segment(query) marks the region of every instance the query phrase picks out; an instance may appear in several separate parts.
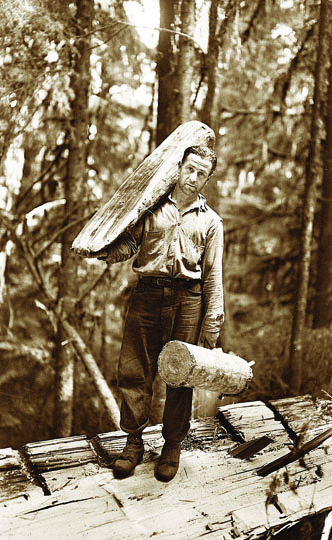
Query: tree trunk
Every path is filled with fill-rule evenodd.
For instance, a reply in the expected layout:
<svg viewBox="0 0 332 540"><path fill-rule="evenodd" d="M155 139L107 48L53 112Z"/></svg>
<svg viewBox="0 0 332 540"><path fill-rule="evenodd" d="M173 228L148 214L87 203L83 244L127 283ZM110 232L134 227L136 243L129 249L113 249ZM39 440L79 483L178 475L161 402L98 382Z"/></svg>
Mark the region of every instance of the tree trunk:
<svg viewBox="0 0 332 540"><path fill-rule="evenodd" d="M220 124L219 115L217 110L220 99L221 71L218 65L220 55L225 47L226 50L225 39L228 30L233 23L236 15L237 3L233 0L229 0L225 8L225 19L219 20L218 8L221 3L220 0L211 0L209 19L209 32L208 51L206 60L207 66L207 74L208 76L206 97L204 103L201 114L202 121L211 127L217 135L219 130Z"/></svg>
<svg viewBox="0 0 332 540"><path fill-rule="evenodd" d="M174 108L174 114L178 124L186 122L191 119L191 102L192 92L191 85L193 80L194 72L195 53L192 40L180 35L179 42L179 47L176 73L177 83ZM181 32L188 35L193 36L195 28L195 0L182 0L181 7Z"/></svg>
<svg viewBox="0 0 332 540"><path fill-rule="evenodd" d="M320 221L321 224L318 251L318 256L316 286L316 295L314 311L313 327L317 328L330 326L332 322L332 35L331 32L329 36L330 46L329 58L330 56L329 80L327 106L327 112L325 124L326 128L326 145L324 155L324 167L322 191L322 197ZM331 7L329 7L329 19L331 25Z"/></svg>
<svg viewBox="0 0 332 540"><path fill-rule="evenodd" d="M314 217L315 213L318 181L321 175L320 167L320 145L321 133L320 128L322 103L324 91L328 58L328 9L327 0L321 2L316 66L314 78L315 82L312 119L309 148L306 171L305 199L303 209L302 230L296 296L292 328L289 364L289 384L292 390L296 395L300 390L302 379L303 336L306 320L306 312L310 267Z"/></svg>
<svg viewBox="0 0 332 540"><path fill-rule="evenodd" d="M79 39L91 30L94 5L93 0L77 0L76 6L77 10L74 23L77 30L76 53L74 59L74 67L71 85L74 96L72 103L72 117L67 168L67 173L65 181L66 209L66 224L77 219L82 213L82 202L86 181L86 144L88 133L88 96L90 81L90 60L89 39ZM54 429L56 436L70 436L72 428L73 389L74 373L74 357L72 348L66 344L67 336L63 327L59 324L57 339L54 417ZM71 251L71 244L78 229L70 228L62 235L62 258L59 279L59 303L64 305L65 309L78 295L78 286L77 271L78 261L76 256Z"/></svg>
<svg viewBox="0 0 332 540"><path fill-rule="evenodd" d="M158 104L156 141L157 147L167 137L174 127L172 121L173 97L174 73L174 64L172 42L172 34L169 32L159 32L158 53L157 65L158 83ZM170 29L174 23L174 7L178 0L160 0L160 27Z"/></svg>
<svg viewBox="0 0 332 540"><path fill-rule="evenodd" d="M211 127L212 127L212 113L215 101L216 86L216 82L218 67L218 63L219 49L216 37L218 17L218 6L219 0L211 0L209 19L209 31L208 52L206 61L207 63L207 67L208 81L207 92L201 116L202 121Z"/></svg>

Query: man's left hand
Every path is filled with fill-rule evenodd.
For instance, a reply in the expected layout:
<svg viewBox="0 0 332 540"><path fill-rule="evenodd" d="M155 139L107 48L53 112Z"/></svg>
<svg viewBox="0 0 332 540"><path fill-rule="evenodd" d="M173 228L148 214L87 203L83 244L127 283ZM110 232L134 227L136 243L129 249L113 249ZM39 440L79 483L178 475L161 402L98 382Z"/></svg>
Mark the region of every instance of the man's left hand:
<svg viewBox="0 0 332 540"><path fill-rule="evenodd" d="M220 332L218 331L214 332L205 330L202 330L200 338L200 341L203 346L204 347L208 349L212 349L216 348L217 342Z"/></svg>

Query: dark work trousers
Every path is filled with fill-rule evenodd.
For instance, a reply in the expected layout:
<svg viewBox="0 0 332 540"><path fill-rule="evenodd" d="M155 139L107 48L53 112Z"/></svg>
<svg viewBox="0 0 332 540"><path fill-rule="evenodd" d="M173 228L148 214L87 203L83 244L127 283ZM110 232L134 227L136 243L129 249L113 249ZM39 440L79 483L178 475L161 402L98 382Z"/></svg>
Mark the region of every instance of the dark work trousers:
<svg viewBox="0 0 332 540"><path fill-rule="evenodd" d="M152 387L157 371L157 360L164 344L172 340L179 340L194 344L198 342L201 327L203 311L201 285L196 283L192 289L177 289L152 285L139 280L131 299L126 319L118 371L118 386L121 391L123 400L121 407L121 428L128 433L136 433L148 425L152 396ZM166 386L166 398L163 417L163 429L162 433L165 440L175 442L181 442L189 431L192 405L192 389L183 387L173 388Z"/></svg>

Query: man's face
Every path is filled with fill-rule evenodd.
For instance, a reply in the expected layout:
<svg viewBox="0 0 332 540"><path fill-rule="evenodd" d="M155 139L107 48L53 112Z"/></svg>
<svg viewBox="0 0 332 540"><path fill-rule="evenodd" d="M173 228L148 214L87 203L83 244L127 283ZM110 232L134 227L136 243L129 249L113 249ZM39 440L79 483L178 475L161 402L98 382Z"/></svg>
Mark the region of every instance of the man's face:
<svg viewBox="0 0 332 540"><path fill-rule="evenodd" d="M180 172L179 179L177 184L179 189L186 195L192 198L198 194L207 182L212 166L210 159L201 157L195 154L189 154L184 162L180 167Z"/></svg>
<svg viewBox="0 0 332 540"><path fill-rule="evenodd" d="M202 158L194 154L189 154L184 162L180 167L180 176L177 184L179 189L186 195L191 197L191 198L198 194L205 185L208 180L212 167L211 161L207 158Z"/></svg>

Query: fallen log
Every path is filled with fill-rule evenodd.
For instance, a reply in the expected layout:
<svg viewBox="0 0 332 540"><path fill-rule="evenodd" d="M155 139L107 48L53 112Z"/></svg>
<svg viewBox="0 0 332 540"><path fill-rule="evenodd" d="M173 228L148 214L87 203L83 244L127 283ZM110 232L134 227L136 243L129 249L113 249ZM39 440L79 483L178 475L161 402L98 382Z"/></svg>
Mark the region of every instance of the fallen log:
<svg viewBox="0 0 332 540"><path fill-rule="evenodd" d="M216 349L210 350L205 348L179 341L171 341L164 346L158 358L158 367L161 378L171 387L178 387L182 386L200 388L217 392L224 395L235 395L240 393L245 390L249 382L252 378L252 371L249 363L245 360L235 355L226 353L221 349Z"/></svg>
<svg viewBox="0 0 332 540"><path fill-rule="evenodd" d="M165 194L169 192L177 180L178 164L182 158L185 149L190 146L197 145L205 145L213 148L215 137L213 130L208 126L198 121L190 121L181 125L166 138L127 178L109 201L95 213L75 239L72 245L72 250L79 255L87 257L97 257L98 253L113 242L130 226L135 224L142 215L156 204Z"/></svg>

